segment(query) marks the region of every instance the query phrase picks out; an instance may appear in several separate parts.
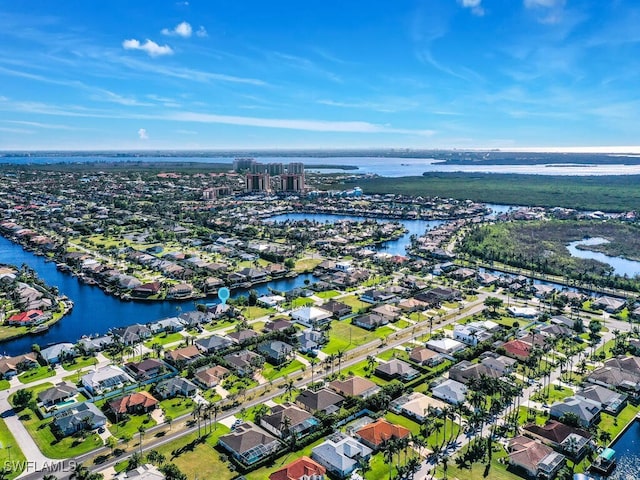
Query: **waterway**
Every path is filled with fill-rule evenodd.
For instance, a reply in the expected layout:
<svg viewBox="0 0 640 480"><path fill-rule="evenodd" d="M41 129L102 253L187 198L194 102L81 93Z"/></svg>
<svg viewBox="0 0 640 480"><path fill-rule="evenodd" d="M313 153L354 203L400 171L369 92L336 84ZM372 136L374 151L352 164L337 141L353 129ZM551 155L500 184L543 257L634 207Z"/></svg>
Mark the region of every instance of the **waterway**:
<svg viewBox="0 0 640 480"><path fill-rule="evenodd" d="M616 452L617 465L611 476L607 477L611 480L638 480L640 473L640 421L634 420L621 437L618 438L615 443L611 446Z"/></svg>
<svg viewBox="0 0 640 480"><path fill-rule="evenodd" d="M122 301L103 292L100 288L82 283L74 276L58 271L53 262L46 262L44 258L25 250L19 245L0 236L0 262L19 266L24 263L32 267L48 285L57 286L60 292L70 298L74 303L73 311L47 331L37 335L30 335L0 344L0 354L16 355L29 351L34 342L44 346L61 342L75 342L83 335L103 334L111 328L129 325L135 323L147 323L195 309L196 301L160 301L150 302ZM443 223L445 221L399 220L409 231L399 239L383 243L377 248L392 254L405 255L412 234L423 235L425 231ZM317 279L311 274L305 274L292 278L284 278L254 286L259 295L268 294L270 290L287 291L305 286L305 279L313 282ZM322 222L334 222L340 219L365 220L365 217L344 215L304 214L293 213L271 217L270 221L300 220L304 219ZM247 290L240 289L233 292L232 298L247 294ZM377 219L381 222L390 220Z"/></svg>
<svg viewBox="0 0 640 480"><path fill-rule="evenodd" d="M376 250L382 250L393 255L407 255L406 249L411 243L410 237L413 235L420 236L425 234L425 232L447 222L443 220L424 220L380 219L376 218L375 221L382 222L398 221L409 231L399 239L382 243ZM374 219L366 217L350 215L327 214L289 213L274 216L263 219L266 221L279 222L308 220L320 223L332 223L341 220L362 221Z"/></svg>
<svg viewBox="0 0 640 480"><path fill-rule="evenodd" d="M104 293L99 287L86 285L73 276L57 270L54 263L45 261L43 257L35 255L3 237L0 237L0 262L18 266L26 264L33 268L48 285L58 287L60 292L70 298L75 303L72 311L47 331L37 335L30 335L6 342L0 343L0 354L17 355L31 350L32 343L37 343L42 346L62 342L76 342L81 336L105 333L111 328L129 325L135 323L146 323L180 314L185 311L195 310L196 301L165 301L145 302L123 301ZM283 278L253 287L260 295L269 293L269 287L282 291L287 291L304 286L307 279L313 282L316 278L309 274L304 274L294 278ZM234 291L232 297L248 293L243 289Z"/></svg>
<svg viewBox="0 0 640 480"><path fill-rule="evenodd" d="M576 248L580 245L589 246L601 245L609 242L608 240L598 237L588 238L572 242L567 245L568 250L572 256L579 258L596 260L609 265L613 267L615 274L621 276L627 275L629 277L633 277L640 274L640 262L626 259L621 257L615 257L599 252Z"/></svg>
<svg viewBox="0 0 640 480"><path fill-rule="evenodd" d="M308 170L313 171L313 165L348 165L357 166L357 170L321 169L322 173L375 174L388 177L420 176L425 172L463 172L486 173L503 173L580 176L593 175L621 175L640 174L640 165L626 165L622 156L620 164L602 165L597 164L589 165L484 165L460 165L439 163L438 160L426 158L361 157L277 157L257 156L256 160L264 163L271 162L283 163L296 162L304 162ZM42 157L33 156L26 158L1 158L0 162L19 164L33 163L37 164L91 162L116 162L120 161L149 162L194 162L227 163L231 166L234 157L211 157L207 158L193 157L124 157L112 158L96 156Z"/></svg>

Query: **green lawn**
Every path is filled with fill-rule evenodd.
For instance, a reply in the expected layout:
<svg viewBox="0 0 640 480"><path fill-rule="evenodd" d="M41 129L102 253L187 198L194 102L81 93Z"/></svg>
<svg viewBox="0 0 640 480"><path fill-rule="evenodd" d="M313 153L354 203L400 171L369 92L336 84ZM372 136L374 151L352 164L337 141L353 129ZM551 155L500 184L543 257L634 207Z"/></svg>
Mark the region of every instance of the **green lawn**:
<svg viewBox="0 0 640 480"><path fill-rule="evenodd" d="M410 430L414 436L419 434L420 430L420 425L416 422L407 418L407 417L393 413L394 412L388 412L384 417L390 422L402 426Z"/></svg>
<svg viewBox="0 0 640 480"><path fill-rule="evenodd" d="M277 367L266 362L262 371L262 375L268 380L272 380L276 378L283 377L287 375L291 375L301 371L302 368L305 367L299 360L295 359L280 368Z"/></svg>
<svg viewBox="0 0 640 480"><path fill-rule="evenodd" d="M128 435L129 436L137 441L139 427L143 426L148 429L156 425L156 421L151 418L146 414L140 415L131 415L127 421L111 425L109 429L113 435L120 439L124 438Z"/></svg>
<svg viewBox="0 0 640 480"><path fill-rule="evenodd" d="M305 271L312 270L324 260L320 258L303 258L303 259L296 261L294 269L297 272L301 272Z"/></svg>
<svg viewBox="0 0 640 480"><path fill-rule="evenodd" d="M314 304L314 302L311 298L300 297L295 299L291 302L291 308L296 308L308 306Z"/></svg>
<svg viewBox="0 0 640 480"><path fill-rule="evenodd" d="M518 411L518 425L524 425L528 423L534 422L538 425L543 425L547 422L548 418L544 413L534 409L531 409L535 416L530 415L529 410L526 406L521 405Z"/></svg>
<svg viewBox="0 0 640 480"><path fill-rule="evenodd" d="M249 377L238 377L232 374L227 377L223 382L222 386L226 390L231 394L237 394L241 389L247 390L258 385L256 381Z"/></svg>
<svg viewBox="0 0 640 480"><path fill-rule="evenodd" d="M393 358L399 358L397 359L407 360L409 356L409 352L400 349L392 348L376 354L376 357L383 359L388 361Z"/></svg>
<svg viewBox="0 0 640 480"><path fill-rule="evenodd" d="M495 447L497 451L493 455L488 470L485 464L476 463L469 469L461 469L456 466L453 460L448 461L447 477L450 479L473 479L496 480L521 480L524 478L507 469L508 465L499 462L500 459L505 459L507 455L503 448L499 446ZM437 478L443 478L443 470L440 464L437 469Z"/></svg>
<svg viewBox="0 0 640 480"><path fill-rule="evenodd" d="M340 295L340 292L336 290L329 290L327 291L319 292L315 294L318 297L322 299L327 299L327 300L337 296Z"/></svg>
<svg viewBox="0 0 640 480"><path fill-rule="evenodd" d="M633 420L640 411L640 406L634 406L629 404L615 417L603 412L601 415L601 420L597 426L602 430L607 431L611 434L611 438L614 439L625 427L629 422Z"/></svg>
<svg viewBox="0 0 640 480"><path fill-rule="evenodd" d="M148 348L152 348L152 345L155 343L162 345L166 345L172 343L183 341L185 337L178 332L170 333L165 332L150 339L144 342L144 346Z"/></svg>
<svg viewBox="0 0 640 480"><path fill-rule="evenodd" d="M345 351L356 346L371 342L377 339L384 339L390 333L394 331L387 327L383 327L374 332L371 332L345 322L332 322L329 334L329 341L322 351L328 354L334 354L340 351Z"/></svg>
<svg viewBox="0 0 640 480"><path fill-rule="evenodd" d="M0 443L2 446L0 449L0 465L7 465L9 461L17 463L11 463L10 472L7 478L12 479L18 476L24 469L24 463L22 464L22 468L18 468L19 462L24 462L26 459L22 451L4 422L0 417ZM17 467L14 471L13 466Z"/></svg>
<svg viewBox="0 0 640 480"><path fill-rule="evenodd" d="M20 418L34 440L43 454L48 457L58 459L76 457L102 446L104 444L98 434L88 433L84 438L81 436L76 437L72 436L63 438L58 440L50 429L51 419L40 420L36 414L29 409L25 409L20 413Z"/></svg>
<svg viewBox="0 0 640 480"><path fill-rule="evenodd" d="M311 450L318 445L325 441L325 438L322 438L302 449L288 453L276 459L272 466L266 466L244 475L247 480L263 480L268 479L269 475L283 466L303 456L311 457ZM372 480L374 478L368 475L368 480ZM212 478L218 479L218 476Z"/></svg>
<svg viewBox="0 0 640 480"><path fill-rule="evenodd" d="M18 376L19 381L24 384L30 383L36 381L54 376L55 376L55 371L50 369L48 366L43 366L36 369L30 370Z"/></svg>
<svg viewBox="0 0 640 480"><path fill-rule="evenodd" d="M7 380L1 379L0 382L0 391L5 390L10 388L10 382Z"/></svg>
<svg viewBox="0 0 640 480"><path fill-rule="evenodd" d="M257 319L258 318L269 315L277 310L270 308L265 308L257 306L252 306L250 307L242 307L242 314L249 320Z"/></svg>
<svg viewBox="0 0 640 480"><path fill-rule="evenodd" d="M99 361L94 357L91 356L87 357L80 357L74 358L73 362L63 364L63 368L68 371L74 371L83 368L95 365Z"/></svg>
<svg viewBox="0 0 640 480"><path fill-rule="evenodd" d="M10 326L2 325L0 328L0 341L3 341L22 336L28 333L29 328L24 326L16 327L18 326Z"/></svg>
<svg viewBox="0 0 640 480"><path fill-rule="evenodd" d="M550 404L561 400L574 394L574 391L568 388L559 386L559 385L552 384L549 390L549 395L542 395L542 392L531 397L532 400L540 402L546 402Z"/></svg>
<svg viewBox="0 0 640 480"><path fill-rule="evenodd" d="M171 418L175 419L183 415L191 412L195 403L191 398L177 397L175 398L162 400L159 405L166 415L170 416Z"/></svg>
<svg viewBox="0 0 640 480"><path fill-rule="evenodd" d="M347 295L349 296L342 297L339 301L343 303L352 307L354 313L361 309L366 309L371 307L371 304L364 302L359 299L354 295Z"/></svg>

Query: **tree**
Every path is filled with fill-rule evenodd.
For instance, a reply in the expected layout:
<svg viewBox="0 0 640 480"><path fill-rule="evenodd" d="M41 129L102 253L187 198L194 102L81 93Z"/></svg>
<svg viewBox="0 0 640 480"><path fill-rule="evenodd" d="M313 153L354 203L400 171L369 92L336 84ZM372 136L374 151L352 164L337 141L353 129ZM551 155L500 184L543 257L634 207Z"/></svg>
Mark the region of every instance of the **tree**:
<svg viewBox="0 0 640 480"><path fill-rule="evenodd" d="M114 450L118 443L117 439L115 437L111 436L109 436L105 441L105 446L109 447L111 451L112 456L114 451Z"/></svg>
<svg viewBox="0 0 640 480"><path fill-rule="evenodd" d="M200 403L196 403L193 408L192 413L193 418L197 421L198 429L198 437L199 439L201 434L200 427L200 423L202 415L202 406Z"/></svg>
<svg viewBox="0 0 640 480"><path fill-rule="evenodd" d="M164 455L156 450L151 450L147 455L147 460L152 463L156 465L161 465L165 463L166 459Z"/></svg>
<svg viewBox="0 0 640 480"><path fill-rule="evenodd" d="M173 421L173 417L169 415L165 415L164 417L165 423L167 423L169 426L169 430L171 430L171 426Z"/></svg>
<svg viewBox="0 0 640 480"><path fill-rule="evenodd" d="M142 452L142 442L146 429L143 425L140 425L138 428L139 437L139 441L140 455Z"/></svg>
<svg viewBox="0 0 640 480"><path fill-rule="evenodd" d="M503 300L499 298L495 297L487 297L484 302L484 304L487 308L491 308L492 313L496 314L496 309L501 307L503 304Z"/></svg>
<svg viewBox="0 0 640 480"><path fill-rule="evenodd" d="M15 407L20 410L26 408L33 399L34 395L32 390L22 389L17 391L14 395L13 402Z"/></svg>
<svg viewBox="0 0 640 480"><path fill-rule="evenodd" d="M251 306L255 306L257 303L258 296L258 292L254 289L251 289L249 292L248 301L248 305Z"/></svg>
<svg viewBox="0 0 640 480"><path fill-rule="evenodd" d="M293 269L295 266L295 260L291 258L289 258L285 260L284 264L287 269Z"/></svg>
<svg viewBox="0 0 640 480"><path fill-rule="evenodd" d="M166 463L159 468L161 472L165 475L166 480L187 480L186 474L182 473L176 465L171 463Z"/></svg>
<svg viewBox="0 0 640 480"><path fill-rule="evenodd" d="M138 452L134 452L129 458L128 464L127 467L127 471L129 471L138 468L142 463L142 457L140 453Z"/></svg>
<svg viewBox="0 0 640 480"><path fill-rule="evenodd" d="M366 479L366 473L370 471L371 470L371 466L370 465L369 460L366 459L362 457L359 457L357 461L358 463L358 468L363 479Z"/></svg>
<svg viewBox="0 0 640 480"><path fill-rule="evenodd" d="M285 385L284 387L285 393L286 395L289 400L292 394L296 389L293 379L289 379Z"/></svg>

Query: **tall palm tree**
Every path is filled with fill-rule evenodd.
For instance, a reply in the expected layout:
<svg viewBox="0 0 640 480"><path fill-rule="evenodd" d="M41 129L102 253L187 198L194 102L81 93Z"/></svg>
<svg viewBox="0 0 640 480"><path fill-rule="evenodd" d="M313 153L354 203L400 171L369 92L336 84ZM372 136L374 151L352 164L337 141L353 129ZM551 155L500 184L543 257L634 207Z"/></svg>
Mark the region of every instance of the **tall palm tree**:
<svg viewBox="0 0 640 480"><path fill-rule="evenodd" d="M284 387L285 393L286 394L288 399L290 400L292 394L296 389L293 379L289 379L285 385Z"/></svg>
<svg viewBox="0 0 640 480"><path fill-rule="evenodd" d="M139 439L139 444L140 454L142 454L142 442L146 429L143 425L141 425L138 427Z"/></svg>
<svg viewBox="0 0 640 480"><path fill-rule="evenodd" d="M394 447L392 441L387 440L383 442L381 449L385 463L389 465L389 480L393 479L392 478L392 473L393 457L395 452Z"/></svg>
<svg viewBox="0 0 640 480"><path fill-rule="evenodd" d="M221 406L217 403L215 403L213 409L214 426L214 430L217 429L217 417L221 410Z"/></svg>
<svg viewBox="0 0 640 480"><path fill-rule="evenodd" d="M316 357L312 357L310 361L311 370L312 382L310 383L314 384L314 367L318 362L317 358Z"/></svg>
<svg viewBox="0 0 640 480"><path fill-rule="evenodd" d="M197 421L198 427L198 437L199 439L201 434L200 429L200 424L202 413L202 406L200 403L196 403L193 408L192 413L193 418Z"/></svg>
<svg viewBox="0 0 640 480"><path fill-rule="evenodd" d="M336 354L336 355L338 362L338 376L341 372L341 362L345 352L341 350L337 350L339 351Z"/></svg>
<svg viewBox="0 0 640 480"><path fill-rule="evenodd" d="M365 480L366 480L366 473L370 471L371 467L369 461L363 457L359 457L358 460L358 468L360 472L361 477Z"/></svg>

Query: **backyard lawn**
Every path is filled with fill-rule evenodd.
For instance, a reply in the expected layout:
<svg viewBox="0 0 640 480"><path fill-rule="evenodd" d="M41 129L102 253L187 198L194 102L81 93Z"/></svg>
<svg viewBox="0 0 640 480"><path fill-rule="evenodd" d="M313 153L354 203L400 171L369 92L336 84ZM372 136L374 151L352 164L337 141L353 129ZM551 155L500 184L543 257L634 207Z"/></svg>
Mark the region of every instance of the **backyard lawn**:
<svg viewBox="0 0 640 480"><path fill-rule="evenodd" d="M365 309L371 307L371 304L364 302L359 299L354 295L347 295L349 296L341 297L339 301L343 303L352 307L355 314L361 309Z"/></svg>
<svg viewBox="0 0 640 480"><path fill-rule="evenodd" d="M191 398L178 397L167 399L160 401L159 407L164 411L164 414L169 416L174 419L191 412L193 410L194 402Z"/></svg>
<svg viewBox="0 0 640 480"><path fill-rule="evenodd" d="M388 327L382 327L375 331L371 332L345 322L332 322L331 328L329 334L329 341L322 351L328 354L334 354L340 351L345 351L350 348L371 342L377 339L383 339L394 331Z"/></svg>
<svg viewBox="0 0 640 480"><path fill-rule="evenodd" d="M140 415L131 415L127 421L112 424L109 429L113 435L120 439L122 439L128 436L133 439L138 440L138 427L143 426L146 430L156 425L156 421L146 414Z"/></svg>
<svg viewBox="0 0 640 480"><path fill-rule="evenodd" d="M327 300L337 296L340 295L340 292L336 290L329 290L327 291L319 292L315 294L318 297L322 299L327 299Z"/></svg>
<svg viewBox="0 0 640 480"><path fill-rule="evenodd" d="M171 343L183 341L185 337L178 332L170 333L166 332L159 335L155 336L148 340L143 343L148 348L152 348L152 345L156 343L164 346Z"/></svg>
<svg viewBox="0 0 640 480"><path fill-rule="evenodd" d="M452 460L448 462L447 474L447 478L470 479L499 480L521 480L524 478L509 470L506 464L500 463L500 459L505 459L507 455L503 448L499 446L499 450L492 455L492 460L488 467L484 464L475 463L470 469L458 468ZM442 464L437 467L437 478L444 478Z"/></svg>

